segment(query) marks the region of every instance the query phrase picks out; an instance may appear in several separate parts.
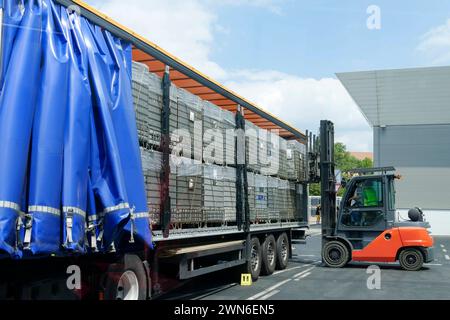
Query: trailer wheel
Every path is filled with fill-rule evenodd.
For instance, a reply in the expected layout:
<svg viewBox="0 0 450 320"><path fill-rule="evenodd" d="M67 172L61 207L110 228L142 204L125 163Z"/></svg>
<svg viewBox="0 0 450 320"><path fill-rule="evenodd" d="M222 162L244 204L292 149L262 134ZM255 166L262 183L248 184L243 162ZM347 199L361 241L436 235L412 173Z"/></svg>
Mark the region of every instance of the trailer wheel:
<svg viewBox="0 0 450 320"><path fill-rule="evenodd" d="M131 254L126 254L121 261L117 263L110 264L106 273L106 278L104 295L106 300L145 300L147 297L147 277L145 269L141 260L138 256Z"/></svg>
<svg viewBox="0 0 450 320"><path fill-rule="evenodd" d="M276 244L276 268L279 270L283 270L287 267L290 254L290 245L288 237L286 233L282 233L278 238Z"/></svg>
<svg viewBox="0 0 450 320"><path fill-rule="evenodd" d="M250 245L250 260L246 265L245 272L252 275L252 281L257 281L259 277L261 272L262 258L262 252L260 243L258 238L254 236L251 240Z"/></svg>
<svg viewBox="0 0 450 320"><path fill-rule="evenodd" d="M408 248L410 249L406 249L402 250L399 256L399 261L401 266L404 270L411 271L417 271L421 269L423 265L424 261L424 259L422 254L418 249L412 248Z"/></svg>
<svg viewBox="0 0 450 320"><path fill-rule="evenodd" d="M276 243L275 239L273 235L268 235L270 236L267 236L262 246L262 258L263 262L262 267L262 273L265 275L271 275L275 271L276 263Z"/></svg>
<svg viewBox="0 0 450 320"><path fill-rule="evenodd" d="M346 246L342 243L338 241L330 241L325 244L323 248L322 254L323 260L328 267L337 268L341 268L345 266L349 261L349 252Z"/></svg>

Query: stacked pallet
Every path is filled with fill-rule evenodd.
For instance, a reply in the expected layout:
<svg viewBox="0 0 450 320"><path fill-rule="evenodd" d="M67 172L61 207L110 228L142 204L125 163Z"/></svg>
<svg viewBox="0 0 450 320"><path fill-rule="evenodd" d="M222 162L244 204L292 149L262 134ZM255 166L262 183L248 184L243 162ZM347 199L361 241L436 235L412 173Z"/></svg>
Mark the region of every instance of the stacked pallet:
<svg viewBox="0 0 450 320"><path fill-rule="evenodd" d="M255 222L256 220L256 207L255 178L255 174L251 172L247 172L248 193L248 200L250 215L250 221Z"/></svg>
<svg viewBox="0 0 450 320"><path fill-rule="evenodd" d="M163 96L162 83L161 79L155 74L150 72L147 65L135 62L132 62L132 92L136 115L136 120L140 146L150 149L156 149L160 148L162 127L161 126L161 117L163 105L162 96ZM179 138L176 133L178 126L178 90L176 86L171 86L170 91L170 132L172 135L172 146L178 143Z"/></svg>
<svg viewBox="0 0 450 320"><path fill-rule="evenodd" d="M203 117L203 109L202 100L198 97L183 89L177 89L176 122L176 129L178 140L176 146L175 145L177 155L192 159L201 160L203 153L203 147L202 143L203 137L203 131L202 127ZM174 113L175 110L171 110L171 114Z"/></svg>
<svg viewBox="0 0 450 320"><path fill-rule="evenodd" d="M171 136L171 170L169 188L171 203L171 224L175 227L191 226L220 225L236 222L236 181L235 156L235 115L182 89L172 85L170 91L170 101L169 132ZM287 181L301 181L306 171L304 167L305 148L301 143L284 140L274 133L260 128L251 122L245 121L247 174L248 182L248 199L250 210L250 218L253 223L275 222L292 220L295 214L296 185ZM161 181L162 154L158 152L161 142L161 117L163 105L162 96L162 81L158 76L150 72L145 64L133 63L133 96L135 104L136 116L149 209L153 224L160 225Z"/></svg>
<svg viewBox="0 0 450 320"><path fill-rule="evenodd" d="M203 157L205 162L209 163L222 165L224 161L223 153L225 149L224 146L224 141L223 132L224 128L223 117L223 110L219 107L207 101L203 101L203 127L204 131L203 148Z"/></svg>
<svg viewBox="0 0 450 320"><path fill-rule="evenodd" d="M136 115L138 134L141 146L150 147L154 146L158 147L160 145L161 135L161 121L162 99L162 86L161 79L154 74L149 72L148 67L144 64L133 62L132 69L132 91Z"/></svg>
<svg viewBox="0 0 450 320"><path fill-rule="evenodd" d="M258 139L259 127L251 122L246 120L245 123L246 147L246 161L248 170L256 173L260 173L261 168L259 164L258 153Z"/></svg>
<svg viewBox="0 0 450 320"><path fill-rule="evenodd" d="M288 216L290 220L294 220L298 217L296 217L297 211L297 184L294 182L290 181L289 183L288 202Z"/></svg>
<svg viewBox="0 0 450 320"><path fill-rule="evenodd" d="M224 212L224 219L225 223L234 222L236 221L236 169L231 167L223 167L223 196L224 200L223 204Z"/></svg>
<svg viewBox="0 0 450 320"><path fill-rule="evenodd" d="M304 181L306 178L306 146L297 141L293 140L292 141L288 141L287 146L287 158L288 176L290 180L299 181Z"/></svg>
<svg viewBox="0 0 450 320"><path fill-rule="evenodd" d="M143 173L145 182L145 186L149 211L152 224L159 225L160 223L161 190L161 180L162 158L162 153L141 147L140 149ZM172 201L176 202L176 167L171 160L171 170L169 186L170 188L169 195Z"/></svg>
<svg viewBox="0 0 450 320"><path fill-rule="evenodd" d="M278 221L280 218L280 203L278 195L278 181L280 180L274 177L268 177L268 214L271 221Z"/></svg>
<svg viewBox="0 0 450 320"><path fill-rule="evenodd" d="M236 161L235 158L235 132L234 132L236 125L235 115L231 112L226 110L222 110L222 118L224 145L223 152L224 160L224 164L230 166L234 166Z"/></svg>
<svg viewBox="0 0 450 320"><path fill-rule="evenodd" d="M278 200L280 211L280 220L284 221L288 220L288 210L289 204L288 205L289 198L288 200L289 183L287 180L283 180L279 179L278 182Z"/></svg>
<svg viewBox="0 0 450 320"><path fill-rule="evenodd" d="M279 172L278 176L282 179L289 179L288 172L287 149L287 142L285 139L279 138Z"/></svg>

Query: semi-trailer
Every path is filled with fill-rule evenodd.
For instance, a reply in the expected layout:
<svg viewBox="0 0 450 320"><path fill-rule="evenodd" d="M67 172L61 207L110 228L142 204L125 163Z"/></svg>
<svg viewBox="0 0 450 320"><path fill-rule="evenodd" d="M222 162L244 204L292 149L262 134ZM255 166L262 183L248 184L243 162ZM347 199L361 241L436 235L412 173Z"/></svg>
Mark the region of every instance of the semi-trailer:
<svg viewBox="0 0 450 320"><path fill-rule="evenodd" d="M1 7L1 20L0 176L0 299L92 298L119 299L148 299L159 295L190 278L230 268L251 275L254 282L261 274L268 275L287 266L293 237L303 237L307 226L308 153L308 139L306 135L206 76L162 49L82 2L73 0L4 0Z"/></svg>

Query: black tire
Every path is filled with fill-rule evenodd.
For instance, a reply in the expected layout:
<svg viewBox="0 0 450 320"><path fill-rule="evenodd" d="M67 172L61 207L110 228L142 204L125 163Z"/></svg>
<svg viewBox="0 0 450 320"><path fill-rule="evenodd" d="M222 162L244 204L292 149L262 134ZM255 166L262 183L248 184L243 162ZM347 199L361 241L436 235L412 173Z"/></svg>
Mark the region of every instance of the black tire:
<svg viewBox="0 0 450 320"><path fill-rule="evenodd" d="M423 266L424 260L422 253L419 249L413 248L408 248L410 249L406 249L402 250L399 256L399 261L401 266L404 270L411 271L416 271L420 270Z"/></svg>
<svg viewBox="0 0 450 320"><path fill-rule="evenodd" d="M142 260L137 255L127 254L119 262L110 264L108 267L106 274L104 296L106 300L147 300L148 281L146 272Z"/></svg>
<svg viewBox="0 0 450 320"><path fill-rule="evenodd" d="M271 275L275 271L277 258L276 253L277 252L276 247L276 243L275 239L273 235L268 235L270 236L267 236L262 246L262 274L265 275Z"/></svg>
<svg viewBox="0 0 450 320"><path fill-rule="evenodd" d="M244 272L250 274L251 274L252 280L253 282L257 281L259 277L261 272L262 258L262 249L258 238L254 236L251 240L250 245L250 253L249 251L250 258L249 256L250 261L245 265L245 269Z"/></svg>
<svg viewBox="0 0 450 320"><path fill-rule="evenodd" d="M286 233L282 233L277 239L276 244L276 269L281 270L283 270L287 268L290 255L290 246L289 239Z"/></svg>
<svg viewBox="0 0 450 320"><path fill-rule="evenodd" d="M335 268L341 268L345 266L350 260L350 256L348 248L342 242L336 241L329 241L324 245L322 253L322 257L324 262L328 267Z"/></svg>

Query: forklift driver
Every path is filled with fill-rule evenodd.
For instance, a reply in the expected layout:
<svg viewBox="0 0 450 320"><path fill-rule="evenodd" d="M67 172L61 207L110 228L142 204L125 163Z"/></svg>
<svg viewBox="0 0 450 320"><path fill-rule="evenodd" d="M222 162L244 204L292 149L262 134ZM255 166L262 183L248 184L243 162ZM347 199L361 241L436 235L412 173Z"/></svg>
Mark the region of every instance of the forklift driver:
<svg viewBox="0 0 450 320"><path fill-rule="evenodd" d="M357 182L354 188L353 197L349 198L348 207L355 208L371 207L375 207L379 205L377 193L371 180ZM350 224L353 226L360 226L365 225L375 218L366 212L364 216L362 211L356 210L352 210L350 213Z"/></svg>
<svg viewBox="0 0 450 320"><path fill-rule="evenodd" d="M358 182L355 187L355 190L353 195L350 199L349 197L349 203L348 203L350 207L358 207L362 206L362 194L363 186L362 182Z"/></svg>
<svg viewBox="0 0 450 320"><path fill-rule="evenodd" d="M362 182L358 182L355 187L355 190L353 195L349 200L349 201L348 205L353 208L360 207L363 205L363 201L362 203L363 197L362 198L363 190L363 184ZM356 226L360 225L361 223L361 212L357 211L352 211L350 215L350 221L351 225Z"/></svg>

